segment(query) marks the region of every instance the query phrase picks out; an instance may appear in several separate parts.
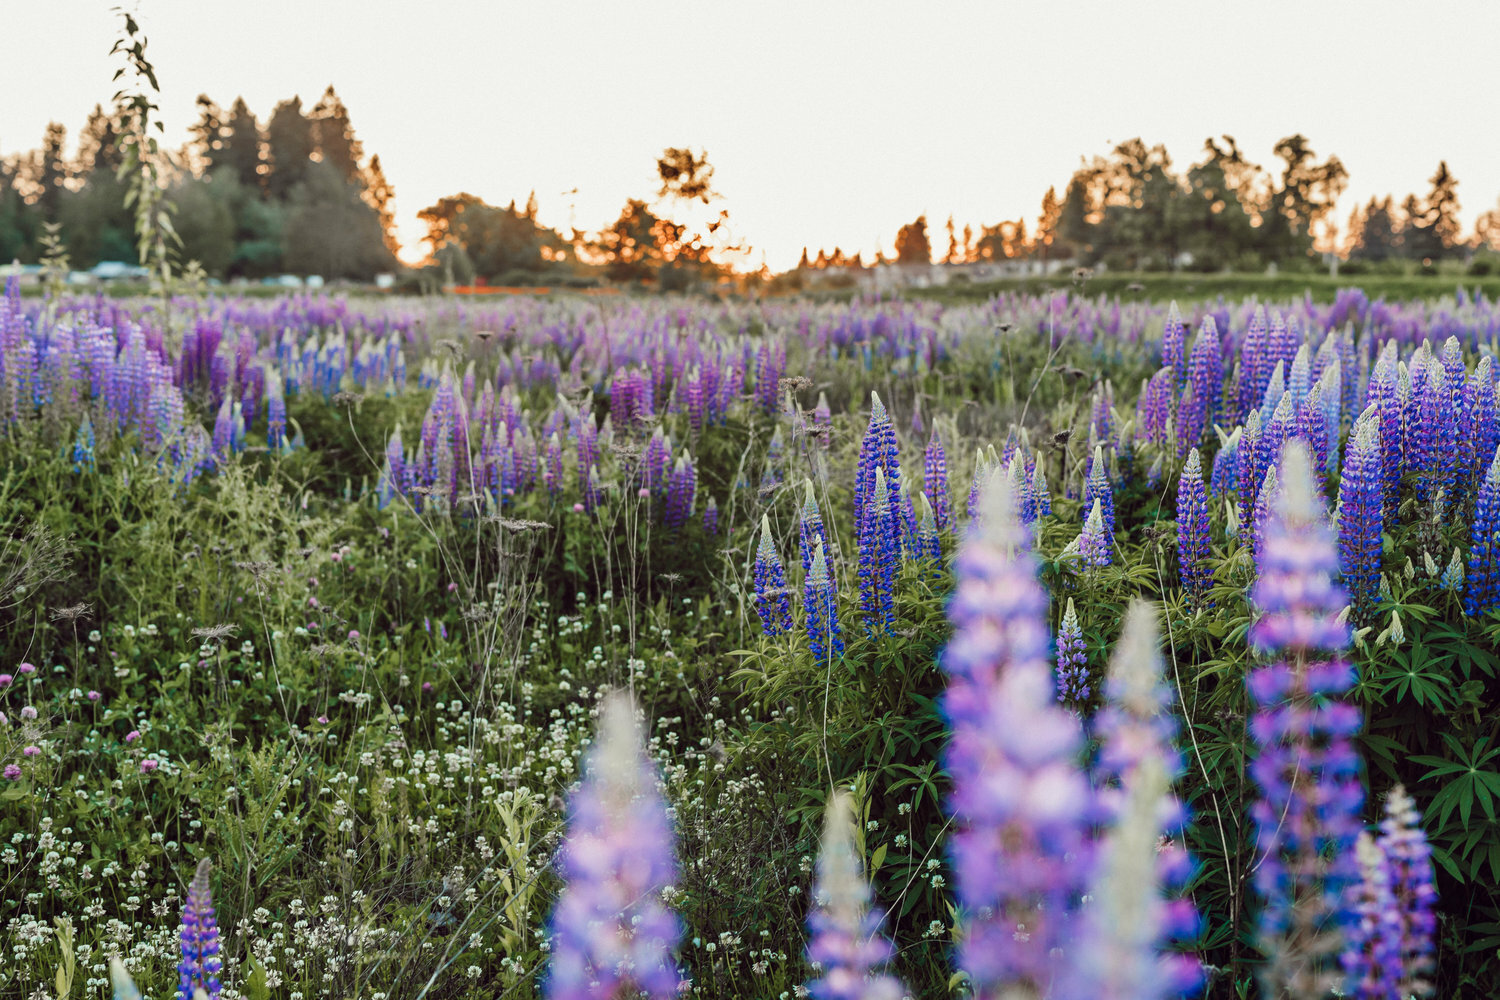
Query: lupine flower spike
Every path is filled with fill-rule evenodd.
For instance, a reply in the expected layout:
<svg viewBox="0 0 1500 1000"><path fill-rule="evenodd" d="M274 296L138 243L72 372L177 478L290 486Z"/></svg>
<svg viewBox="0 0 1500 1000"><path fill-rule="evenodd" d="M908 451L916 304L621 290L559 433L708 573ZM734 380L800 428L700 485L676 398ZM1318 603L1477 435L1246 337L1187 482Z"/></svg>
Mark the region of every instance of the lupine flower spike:
<svg viewBox="0 0 1500 1000"><path fill-rule="evenodd" d="M1210 548L1208 511L1199 452L1195 447L1190 452L1178 485L1177 504L1178 547L1180 580L1183 592L1195 602L1202 600L1212 582L1212 568L1209 562Z"/></svg>
<svg viewBox="0 0 1500 1000"><path fill-rule="evenodd" d="M1500 604L1500 449L1496 449L1478 490L1472 524L1468 571L1466 575L1464 602L1465 612L1470 615L1481 615Z"/></svg>
<svg viewBox="0 0 1500 1000"><path fill-rule="evenodd" d="M1351 741L1360 726L1360 711L1344 699L1354 683L1354 670L1342 655L1350 640L1345 593L1333 582L1338 570L1336 540L1314 487L1310 458L1300 442L1292 441L1284 448L1280 492L1267 528L1260 575L1250 596L1259 615L1247 634L1252 650L1272 663L1254 669L1247 683L1257 711L1248 728L1258 748L1250 773L1260 795L1251 810L1258 834L1255 886L1264 903L1259 922L1261 944L1268 958L1263 974L1266 994L1277 997L1321 997L1337 982L1338 926L1345 892L1359 872L1353 856L1363 798L1359 759Z"/></svg>
<svg viewBox="0 0 1500 1000"><path fill-rule="evenodd" d="M824 662L830 655L835 659L842 657L844 650L838 611L837 590L828 568L825 550L821 536L815 536L811 543L814 554L812 563L804 582L804 604L810 651L815 662Z"/></svg>
<svg viewBox="0 0 1500 1000"><path fill-rule="evenodd" d="M644 994L654 1000L676 997L681 981L672 956L680 934L680 923L661 901L662 891L676 879L672 829L653 765L644 752L631 698L619 693L610 696L601 708L597 741L588 756L583 783L571 797L567 836L557 863L565 883L552 917L552 958L543 990L548 1000L599 1000Z"/></svg>
<svg viewBox="0 0 1500 1000"><path fill-rule="evenodd" d="M1105 520L1102 513L1101 501L1096 499L1077 542L1077 549L1086 568L1097 568L1110 565L1112 560L1112 541L1108 533Z"/></svg>
<svg viewBox="0 0 1500 1000"><path fill-rule="evenodd" d="M879 970L893 958L894 947L881 933L882 916L871 909L871 893L855 848L853 824L855 820L847 792L836 793L826 810L823 838L818 859L814 906L807 920L812 933L807 956L821 975L806 988L814 1000L899 1000L907 993L900 980Z"/></svg>
<svg viewBox="0 0 1500 1000"><path fill-rule="evenodd" d="M948 610L956 630L940 661L950 681L942 705L953 735L944 759L954 784L948 804L956 822L950 845L963 924L957 959L979 997L1045 996L1057 970L1061 948L1070 939L1075 909L1090 872L1087 831L1093 816L1093 795L1076 762L1082 738L1077 719L1055 703L1046 619L1047 598L1036 579L1035 559L1027 546L1002 477L995 478L985 491L979 518L957 556L955 591Z"/></svg>
<svg viewBox="0 0 1500 1000"><path fill-rule="evenodd" d="M1093 679L1088 672L1086 648L1072 597L1069 598L1057 634L1056 665L1057 700L1075 714L1083 714L1093 692Z"/></svg>
<svg viewBox="0 0 1500 1000"><path fill-rule="evenodd" d="M212 862L206 858L199 862L184 903L180 933L181 958L178 965L179 979L178 1000L192 1000L203 994L210 1000L219 1000L221 988L218 976L221 969L219 937L209 883Z"/></svg>
<svg viewBox="0 0 1500 1000"><path fill-rule="evenodd" d="M762 516L761 531L754 564L754 590L757 612L761 618L764 634L775 638L791 628L790 603L784 570L771 533L768 514Z"/></svg>
<svg viewBox="0 0 1500 1000"><path fill-rule="evenodd" d="M1143 601L1134 601L1127 613L1121 639L1109 666L1108 703L1097 719L1097 731L1102 743L1100 769L1107 783L1102 804L1114 824L1101 849L1089 904L1084 910L1079 946L1071 952L1064 987L1053 995L1084 1000L1160 1000L1185 996L1202 982L1201 965L1187 955L1167 952L1170 941L1188 941L1197 935L1197 920L1192 905L1183 898L1168 899L1166 891L1184 887L1190 866L1185 850L1173 840L1163 851L1163 837L1180 838L1184 825L1183 809L1171 793L1171 784L1183 768L1172 743L1177 727L1169 710L1154 610Z"/></svg>
<svg viewBox="0 0 1500 1000"><path fill-rule="evenodd" d="M1341 572L1358 620L1364 623L1372 620L1377 598L1382 543L1381 532L1384 505L1381 460L1382 451L1379 413L1373 403L1357 421L1345 456L1339 491L1338 525Z"/></svg>

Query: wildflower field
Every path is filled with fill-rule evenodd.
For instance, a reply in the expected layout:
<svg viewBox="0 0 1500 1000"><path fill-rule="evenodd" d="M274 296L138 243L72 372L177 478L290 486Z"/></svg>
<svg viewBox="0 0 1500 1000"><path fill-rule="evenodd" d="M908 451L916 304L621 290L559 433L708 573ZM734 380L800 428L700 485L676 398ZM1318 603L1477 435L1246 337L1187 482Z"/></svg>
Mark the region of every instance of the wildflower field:
<svg viewBox="0 0 1500 1000"><path fill-rule="evenodd" d="M1129 304L1076 291L966 303L544 298L490 302L335 298L25 299L9 288L0 316L0 998L124 996L240 998L925 997L1046 998L1494 996L1500 989L1500 614L1500 305L1463 289L1432 301L1388 302L1343 289L1336 299Z"/></svg>

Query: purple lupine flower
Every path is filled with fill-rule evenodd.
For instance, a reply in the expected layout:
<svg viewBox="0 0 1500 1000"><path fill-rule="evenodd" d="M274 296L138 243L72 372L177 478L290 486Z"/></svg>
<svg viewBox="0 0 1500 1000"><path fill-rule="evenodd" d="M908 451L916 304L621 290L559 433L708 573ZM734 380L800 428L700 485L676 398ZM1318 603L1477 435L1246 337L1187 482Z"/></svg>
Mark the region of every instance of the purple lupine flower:
<svg viewBox="0 0 1500 1000"><path fill-rule="evenodd" d="M95 454L96 440L94 428L88 414L85 413L75 436L72 452L73 467L75 472L89 472L95 469Z"/></svg>
<svg viewBox="0 0 1500 1000"><path fill-rule="evenodd" d="M1341 572L1358 620L1367 622L1371 620L1377 599L1380 571L1382 513L1384 508L1381 457L1382 450L1379 412L1375 404L1371 404L1356 422L1345 456L1339 490L1338 525Z"/></svg>
<svg viewBox="0 0 1500 1000"><path fill-rule="evenodd" d="M199 862L184 903L180 932L181 958L178 965L179 979L178 1000L193 1000L196 991L201 990L212 1000L220 1000L221 988L218 976L221 969L219 937L209 883L211 861L205 857Z"/></svg>
<svg viewBox="0 0 1500 1000"><path fill-rule="evenodd" d="M1101 502L1096 498L1077 541L1077 550L1086 568L1100 568L1111 564L1113 540L1103 516Z"/></svg>
<svg viewBox="0 0 1500 1000"><path fill-rule="evenodd" d="M1204 428L1211 426L1218 417L1221 410L1224 374L1219 332L1212 316L1205 316L1195 339L1189 361L1189 379L1193 387L1194 405L1202 414Z"/></svg>
<svg viewBox="0 0 1500 1000"><path fill-rule="evenodd" d="M899 1000L907 993L902 983L895 977L880 971L894 956L894 946L881 934L882 915L871 909L872 896L854 845L853 826L856 820L847 792L837 792L826 809L824 832L817 865L818 876L813 895L814 905L808 917L811 939L808 946L808 958L821 975L807 986L807 992L817 1000Z"/></svg>
<svg viewBox="0 0 1500 1000"><path fill-rule="evenodd" d="M1257 307L1242 341L1239 363L1238 394L1238 421L1245 422L1261 401L1272 366L1267 320L1264 307Z"/></svg>
<svg viewBox="0 0 1500 1000"><path fill-rule="evenodd" d="M1095 391L1092 397L1091 416L1091 426L1096 434L1100 443L1108 443L1112 441L1114 429L1113 409L1114 405L1112 385L1107 378Z"/></svg>
<svg viewBox="0 0 1500 1000"><path fill-rule="evenodd" d="M1035 498L1031 488L1031 481L1026 472L1021 454L1017 452L1010 458L1006 474L1011 495L1016 498L1018 515L1023 525L1031 525L1036 519L1037 515Z"/></svg>
<svg viewBox="0 0 1500 1000"><path fill-rule="evenodd" d="M1269 425L1272 417L1283 396L1287 395L1285 380L1284 366L1278 362L1267 383L1259 411L1263 432Z"/></svg>
<svg viewBox="0 0 1500 1000"><path fill-rule="evenodd" d="M756 553L753 572L756 609L761 619L764 634L771 637L779 636L791 628L789 593L786 582L784 570L773 540L768 515L762 515L760 540Z"/></svg>
<svg viewBox="0 0 1500 1000"><path fill-rule="evenodd" d="M870 420L860 446L854 493L854 515L856 526L864 522L866 501L873 493L876 470L885 468L885 452L888 443L886 432L889 428L893 439L894 433L888 414L877 393L872 392Z"/></svg>
<svg viewBox="0 0 1500 1000"><path fill-rule="evenodd" d="M1252 516L1251 531L1252 553L1257 573L1259 576L1266 544L1267 530L1274 513L1276 500L1280 490L1277 466L1273 464L1267 468L1264 480L1258 493L1255 507Z"/></svg>
<svg viewBox="0 0 1500 1000"><path fill-rule="evenodd" d="M781 391L778 385L785 374L787 360L785 344L778 338L762 343L757 356L756 399L762 411L770 416L777 413L780 402Z"/></svg>
<svg viewBox="0 0 1500 1000"><path fill-rule="evenodd" d="M1310 460L1304 447L1295 440L1286 446L1281 463L1281 487L1267 531L1260 573L1250 598L1259 615L1247 634L1254 652L1277 661L1254 669L1247 683L1257 711L1248 729L1259 750L1249 771L1260 793L1251 810L1257 830L1256 888L1264 903L1258 922L1262 945L1269 958L1263 977L1268 996L1322 996L1334 980L1330 964L1344 892L1357 874L1352 857L1363 799L1359 758L1351 742L1360 725L1360 711L1344 699L1355 681L1353 668L1341 655L1351 638L1342 614L1347 596L1333 581L1338 569L1336 541L1313 483Z"/></svg>
<svg viewBox="0 0 1500 1000"><path fill-rule="evenodd" d="M1207 415L1204 407L1197 398L1195 386L1189 383L1183 392L1178 405L1174 433L1177 444L1177 456L1182 459L1187 452L1201 443L1207 424Z"/></svg>
<svg viewBox="0 0 1500 1000"><path fill-rule="evenodd" d="M1087 472L1082 499L1082 509L1091 513L1097 502L1100 509L1104 532L1112 539L1115 526L1115 508L1113 491L1103 457L1102 446L1096 445L1093 451L1090 466Z"/></svg>
<svg viewBox="0 0 1500 1000"><path fill-rule="evenodd" d="M1343 994L1362 1000L1384 1000L1409 996L1400 991L1401 968L1398 914L1392 888L1391 873L1385 858L1374 838L1367 832L1361 831L1356 842L1355 851L1361 874L1359 882L1352 887L1348 895L1341 962L1344 972Z"/></svg>
<svg viewBox="0 0 1500 1000"><path fill-rule="evenodd" d="M916 557L929 559L937 564L941 564L941 542L935 514L927 496L924 492L920 497L920 505L919 524L914 536L916 540Z"/></svg>
<svg viewBox="0 0 1500 1000"><path fill-rule="evenodd" d="M947 531L951 521L951 502L949 497L948 474L946 455L941 438L935 431L924 452L924 470L923 489L933 508L936 520L936 526L939 531Z"/></svg>
<svg viewBox="0 0 1500 1000"><path fill-rule="evenodd" d="M1176 301L1171 301L1165 321L1161 345L1161 364L1171 370L1174 387L1180 387L1187 379L1186 344L1187 328L1182 319Z"/></svg>
<svg viewBox="0 0 1500 1000"><path fill-rule="evenodd" d="M810 478L804 481L804 499L800 510L799 525L799 540L804 576L811 571L814 555L814 539L820 547L825 532L823 520L816 499L814 485Z"/></svg>
<svg viewBox="0 0 1500 1000"><path fill-rule="evenodd" d="M1290 436L1302 440L1309 448L1313 461L1314 472L1320 491L1324 474L1328 468L1331 453L1327 414L1323 404L1323 384L1321 381L1313 385L1300 405Z"/></svg>
<svg viewBox="0 0 1500 1000"><path fill-rule="evenodd" d="M843 657L844 647L838 614L837 589L829 570L822 537L816 534L810 541L814 554L804 581L804 605L810 652L815 662L823 662L831 655L836 659Z"/></svg>
<svg viewBox="0 0 1500 1000"><path fill-rule="evenodd" d="M1212 567L1209 561L1210 551L1209 518L1199 452L1195 447L1189 454L1178 484L1176 509L1180 582L1185 595L1195 602L1202 601L1212 581Z"/></svg>
<svg viewBox="0 0 1500 1000"><path fill-rule="evenodd" d="M1185 813L1170 787L1183 768L1174 744L1177 728L1163 674L1155 611L1139 599L1131 603L1106 684L1107 700L1094 725L1101 742L1099 769L1101 808L1113 824L1100 850L1097 872L1082 919L1080 946L1072 951L1061 988L1053 995L1081 1000L1164 1000L1192 994L1203 981L1202 965L1190 955L1171 951L1198 936L1198 915L1184 893L1192 863L1180 840L1185 828Z"/></svg>
<svg viewBox="0 0 1500 1000"><path fill-rule="evenodd" d="M1487 462L1500 444L1500 414L1497 409L1493 356L1484 355L1479 360L1467 383L1465 395L1466 412L1472 425L1469 436L1470 444L1467 454L1469 465L1464 471L1464 483L1466 490L1482 479L1487 469Z"/></svg>
<svg viewBox="0 0 1500 1000"><path fill-rule="evenodd" d="M777 425L768 443L761 484L763 488L767 486L777 486L782 485L785 448L781 425Z"/></svg>
<svg viewBox="0 0 1500 1000"><path fill-rule="evenodd" d="M1091 872L1088 831L1094 815L1093 795L1076 762L1082 740L1078 720L1054 702L1046 611L1048 601L1036 578L1036 566L1002 479L987 486L978 521L970 529L957 557L955 590L948 609L955 631L940 660L949 682L942 704L953 735L943 759L953 782L948 807L956 822L950 845L958 899L967 916L958 951L958 965L970 975L977 996L1045 995L1057 972L1062 948L1070 941L1078 903Z"/></svg>
<svg viewBox="0 0 1500 1000"><path fill-rule="evenodd" d="M1162 368L1152 375L1149 380L1143 382L1136 409L1136 434L1142 441L1153 443L1165 440L1168 423L1172 415L1171 408L1173 393L1173 373L1171 368Z"/></svg>
<svg viewBox="0 0 1500 1000"><path fill-rule="evenodd" d="M1035 504L1037 517L1052 516L1051 496L1047 482L1044 463L1040 460L1040 456L1034 456L1030 482L1030 488Z"/></svg>
<svg viewBox="0 0 1500 1000"><path fill-rule="evenodd" d="M1378 408L1381 430L1384 524L1393 526L1399 499L1399 486L1405 467L1404 448L1403 411L1394 341L1388 341L1371 372L1368 388L1368 403Z"/></svg>
<svg viewBox="0 0 1500 1000"><path fill-rule="evenodd" d="M990 469L984 450L980 449L976 454L974 473L971 481L971 485L966 504L966 512L971 521L977 516L981 497L990 474Z"/></svg>
<svg viewBox="0 0 1500 1000"><path fill-rule="evenodd" d="M1237 471L1239 502L1239 514L1242 532L1248 532L1253 521L1256 499L1266 471L1259 461L1260 455L1261 427L1259 410L1251 412L1243 426L1238 451Z"/></svg>
<svg viewBox="0 0 1500 1000"><path fill-rule="evenodd" d="M1231 434L1224 436L1222 431L1218 431L1220 438L1220 447L1214 461L1208 486L1208 495L1216 499L1237 491L1239 474L1239 445L1243 429L1237 426Z"/></svg>
<svg viewBox="0 0 1500 1000"><path fill-rule="evenodd" d="M561 442L558 432L553 432L548 438L543 467L543 481L548 494L555 500L562 490L563 484L563 459Z"/></svg>
<svg viewBox="0 0 1500 1000"><path fill-rule="evenodd" d="M710 496L705 506L703 514L703 526L706 533L711 537L717 537L719 522L719 510L715 498Z"/></svg>
<svg viewBox="0 0 1500 1000"><path fill-rule="evenodd" d="M694 505L697 483L696 470L690 455L685 452L678 457L668 482L664 516L664 523L667 528L675 531L685 524L691 515Z"/></svg>
<svg viewBox="0 0 1500 1000"><path fill-rule="evenodd" d="M821 447L826 450L830 445L831 439L831 410L827 401L825 393L820 391L817 404L813 411L813 427L817 430Z"/></svg>
<svg viewBox="0 0 1500 1000"><path fill-rule="evenodd" d="M660 497L667 487L667 471L671 463L671 445L659 425L648 441L641 459L641 487L647 490L652 497Z"/></svg>
<svg viewBox="0 0 1500 1000"><path fill-rule="evenodd" d="M1423 387L1417 394L1417 418L1414 453L1411 457L1418 473L1417 499L1424 504L1433 502L1440 492L1451 501L1455 474L1455 462L1457 455L1457 431L1452 397L1442 365L1433 361L1424 367Z"/></svg>
<svg viewBox="0 0 1500 1000"><path fill-rule="evenodd" d="M891 515L888 486L882 469L876 468L874 488L864 507L864 516L859 523L859 561L860 607L867 631L872 635L879 629L888 629L893 623L893 588L896 565L899 558L899 529Z"/></svg>
<svg viewBox="0 0 1500 1000"><path fill-rule="evenodd" d="M1434 911L1437 898L1429 844L1421 827L1421 818L1413 801L1398 784L1388 795L1378 843L1389 870L1392 894L1399 919L1399 953L1402 975L1398 985L1400 997L1419 996L1431 991L1421 977L1431 969L1437 920Z"/></svg>
<svg viewBox="0 0 1500 1000"><path fill-rule="evenodd" d="M1466 614L1473 616L1485 614L1500 604L1500 450L1497 450L1477 493L1471 529L1471 541L1465 587L1464 604Z"/></svg>
<svg viewBox="0 0 1500 1000"><path fill-rule="evenodd" d="M672 828L653 764L644 752L632 701L624 694L614 694L602 705L597 740L589 753L583 782L571 797L567 836L557 864L565 883L551 918L552 955L543 990L548 1000L592 1000L645 994L655 1000L667 1000L677 994L681 979L672 956L681 933L680 920L661 902L662 891L676 881Z"/></svg>
<svg viewBox="0 0 1500 1000"><path fill-rule="evenodd" d="M1056 689L1058 702L1076 714L1082 716L1092 696L1094 681L1088 670L1086 646L1076 612L1073 599L1069 598L1056 635Z"/></svg>
<svg viewBox="0 0 1500 1000"><path fill-rule="evenodd" d="M1310 390L1312 381L1311 372L1311 352L1308 344L1304 343L1299 346L1288 370L1286 380L1286 390L1291 396L1294 410L1300 408Z"/></svg>
<svg viewBox="0 0 1500 1000"><path fill-rule="evenodd" d="M1269 420L1263 420L1257 450L1257 470L1263 480L1265 470L1276 463L1287 440L1295 436L1295 414L1290 393L1283 390L1272 410Z"/></svg>

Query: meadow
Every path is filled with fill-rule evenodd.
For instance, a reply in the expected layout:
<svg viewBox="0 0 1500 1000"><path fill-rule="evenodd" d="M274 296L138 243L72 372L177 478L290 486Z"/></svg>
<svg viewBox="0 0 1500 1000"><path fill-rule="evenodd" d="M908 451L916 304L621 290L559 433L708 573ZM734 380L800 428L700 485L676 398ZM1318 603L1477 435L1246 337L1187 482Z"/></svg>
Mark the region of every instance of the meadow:
<svg viewBox="0 0 1500 1000"><path fill-rule="evenodd" d="M983 301L646 299L22 298L10 290L0 312L0 997L104 997L115 957L148 997L195 985L181 966L212 895L214 964L224 998L650 996L1324 996L1492 996L1500 986L1500 714L1500 480L1499 305L1474 290L1398 302L1342 287L1328 298L1126 301L1083 289L1004 293Z"/></svg>

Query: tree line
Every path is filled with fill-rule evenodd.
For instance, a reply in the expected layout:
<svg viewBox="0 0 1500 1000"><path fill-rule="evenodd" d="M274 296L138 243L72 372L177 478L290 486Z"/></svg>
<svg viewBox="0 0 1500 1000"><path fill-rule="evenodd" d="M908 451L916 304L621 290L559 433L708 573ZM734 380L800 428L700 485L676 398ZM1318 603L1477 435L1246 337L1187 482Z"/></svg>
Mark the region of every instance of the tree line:
<svg viewBox="0 0 1500 1000"><path fill-rule="evenodd" d="M1500 252L1500 207L1481 214L1471 235L1461 232L1456 180L1445 161L1439 163L1425 194L1377 198L1355 208L1341 232L1332 213L1348 182L1348 172L1337 156L1319 157L1306 137L1298 134L1280 140L1273 149L1277 164L1271 169L1252 162L1231 135L1206 140L1201 158L1178 173L1164 145L1147 146L1139 137L1119 144L1108 155L1086 159L1071 177L1061 198L1053 186L1044 194L1039 215L1029 230L1025 217L959 230L950 216L944 233L930 233L926 215L899 228L891 258L878 250L873 263L926 264L1018 260L1063 260L1120 270L1260 271L1269 266L1307 266L1327 250L1358 262L1415 261L1430 264L1483 249ZM860 268L863 258L819 250L815 259L804 249L799 268Z"/></svg>
<svg viewBox="0 0 1500 1000"><path fill-rule="evenodd" d="M321 274L330 278L363 278L395 268L392 202L394 193L376 154L366 159L344 104L331 85L309 111L296 96L278 103L263 125L241 97L227 111L206 95L199 96L190 142L169 159L168 188L182 260L195 260L212 276L256 278L286 272ZM67 131L61 123L49 123L40 148L0 158L0 261L34 262L43 255L47 223L56 225L72 267L86 269L101 261L135 261L133 218L121 177L121 109L94 108L78 137L76 155L65 156Z"/></svg>
<svg viewBox="0 0 1500 1000"><path fill-rule="evenodd" d="M931 232L925 215L899 228L890 257L878 248L871 265L1051 260L1122 270L1262 270L1269 265L1302 266L1330 249L1359 262L1437 261L1500 245L1500 207L1482 214L1471 234L1461 232L1456 178L1441 161L1425 193L1374 198L1356 208L1341 231L1332 215L1349 177L1338 156L1320 157L1300 133L1276 143L1272 168L1253 163L1231 135L1207 139L1200 158L1179 172L1165 147L1133 138L1081 163L1059 196L1055 185L1045 192L1038 217L959 228L950 216L943 231ZM253 279L287 272L357 280L397 269L392 187L376 154L368 157L333 86L307 111L297 96L279 102L263 123L240 97L227 110L202 94L189 142L170 159L169 190L183 260L195 260L213 277ZM671 146L656 159L656 197L628 199L617 218L596 231L558 231L539 222L536 197L500 208L467 191L447 196L421 211L431 271L445 282L531 283L606 280L686 288L723 279L746 250L732 235L706 152ZM67 130L49 123L40 148L0 157L0 261L37 262L61 243L73 268L136 258L132 215L120 176L122 111L95 107L78 136L76 154L66 156ZM805 247L797 269L863 269L864 257L837 247L811 255Z"/></svg>

